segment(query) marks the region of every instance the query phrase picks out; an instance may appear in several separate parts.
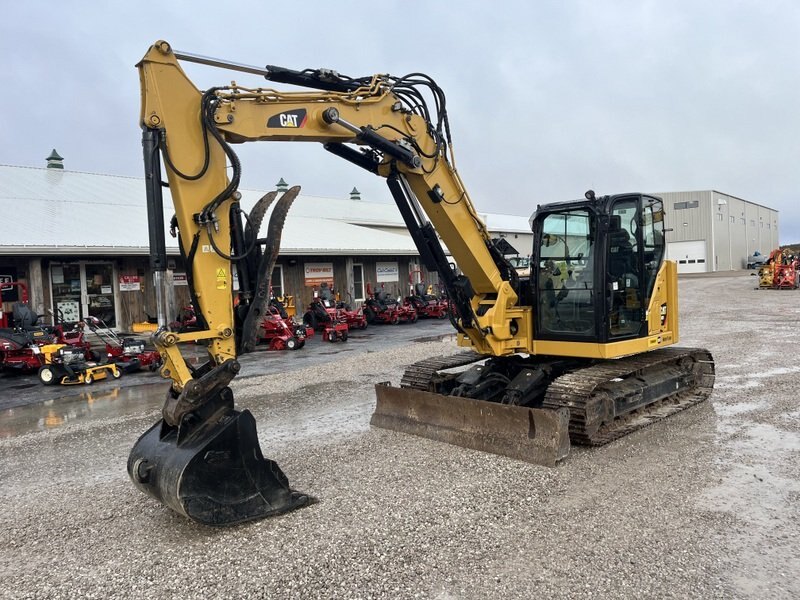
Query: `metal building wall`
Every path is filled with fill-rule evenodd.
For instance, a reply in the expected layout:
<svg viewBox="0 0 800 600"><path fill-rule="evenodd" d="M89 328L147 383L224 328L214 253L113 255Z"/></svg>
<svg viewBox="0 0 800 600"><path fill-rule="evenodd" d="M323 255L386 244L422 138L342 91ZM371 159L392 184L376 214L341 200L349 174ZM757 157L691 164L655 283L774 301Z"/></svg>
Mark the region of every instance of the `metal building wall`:
<svg viewBox="0 0 800 600"><path fill-rule="evenodd" d="M757 250L763 254L767 254L779 245L778 227L779 223L778 212L767 207L714 190L689 192L671 192L654 194L664 199L666 215L666 227L673 229L666 234L666 243L704 240L706 249L706 271L718 271L746 269L747 257ZM675 204L698 201L697 208L676 209Z"/></svg>
<svg viewBox="0 0 800 600"><path fill-rule="evenodd" d="M694 191L692 192L670 192L653 194L663 199L665 212L665 224L667 231L665 238L669 251L669 244L677 242L704 241L705 250L705 271L713 271L713 248L712 217L710 208L711 191ZM676 208L676 204L697 202L697 206L692 208Z"/></svg>
<svg viewBox="0 0 800 600"><path fill-rule="evenodd" d="M718 270L736 270L746 268L747 257L757 251L763 254L767 254L779 245L778 226L778 212L767 207L715 191L713 201L715 213L722 215L718 217L715 241L717 251L721 258Z"/></svg>

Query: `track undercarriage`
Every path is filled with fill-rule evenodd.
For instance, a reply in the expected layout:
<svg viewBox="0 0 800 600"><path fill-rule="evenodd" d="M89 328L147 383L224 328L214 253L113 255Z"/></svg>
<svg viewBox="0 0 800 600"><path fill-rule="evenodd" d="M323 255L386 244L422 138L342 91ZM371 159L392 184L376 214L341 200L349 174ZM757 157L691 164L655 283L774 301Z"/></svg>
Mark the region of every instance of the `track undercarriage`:
<svg viewBox="0 0 800 600"><path fill-rule="evenodd" d="M377 385L378 403L372 421L374 425L509 456L540 464L551 465L566 456L570 443L595 446L603 445L707 399L714 387L714 360L708 350L692 348L666 348L642 354L611 360L600 360L531 356L518 356L487 359L472 352L430 359L413 364L406 370L399 388Z"/></svg>

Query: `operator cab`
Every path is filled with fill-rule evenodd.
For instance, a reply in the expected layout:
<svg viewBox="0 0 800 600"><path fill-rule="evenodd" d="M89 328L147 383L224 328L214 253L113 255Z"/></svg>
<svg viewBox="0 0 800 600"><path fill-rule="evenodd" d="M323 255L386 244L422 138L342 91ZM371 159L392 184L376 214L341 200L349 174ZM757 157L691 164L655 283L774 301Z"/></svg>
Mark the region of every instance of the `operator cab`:
<svg viewBox="0 0 800 600"><path fill-rule="evenodd" d="M533 254L531 262L531 281L535 310L535 339L602 343L648 336L646 312L664 256L664 221L663 202L659 198L641 194L625 194L595 198L593 193L587 192L587 200L540 206L531 218L534 240Z"/></svg>

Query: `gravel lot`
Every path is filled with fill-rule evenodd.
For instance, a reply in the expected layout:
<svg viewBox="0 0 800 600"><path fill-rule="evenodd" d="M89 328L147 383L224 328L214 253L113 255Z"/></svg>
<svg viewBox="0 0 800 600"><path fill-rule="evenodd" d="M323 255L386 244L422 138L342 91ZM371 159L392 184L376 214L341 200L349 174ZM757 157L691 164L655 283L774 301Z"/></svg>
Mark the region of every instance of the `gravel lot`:
<svg viewBox="0 0 800 600"><path fill-rule="evenodd" d="M54 429L0 439L0 594L2 598L470 598L795 598L800 596L800 460L800 406L797 399L800 291L754 291L755 278L743 275L681 279L682 345L709 347L717 361L717 385L710 401L597 450L576 449L554 470L370 427L376 380L398 381L405 365L427 356L455 352L453 342L434 341L360 353L331 355L328 362L280 375L253 376L234 382L238 403L256 415L264 454L278 461L295 488L319 497L319 503L283 516L227 529L208 529L181 519L135 489L124 472L128 450L157 416L153 398L131 399L127 410Z"/></svg>

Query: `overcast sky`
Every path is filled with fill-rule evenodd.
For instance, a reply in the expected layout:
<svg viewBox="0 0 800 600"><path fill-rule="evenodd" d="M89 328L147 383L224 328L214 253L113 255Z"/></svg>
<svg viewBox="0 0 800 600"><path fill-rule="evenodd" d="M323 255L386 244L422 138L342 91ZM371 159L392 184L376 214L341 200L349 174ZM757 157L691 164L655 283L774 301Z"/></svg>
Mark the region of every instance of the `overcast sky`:
<svg viewBox="0 0 800 600"><path fill-rule="evenodd" d="M2 136L0 164L40 167L54 147L64 158L68 170L135 176L142 176L137 62L155 40L164 39L180 50L261 66L271 64L293 68L328 67L351 76L422 71L433 77L446 92L458 168L478 210L529 216L537 204L579 198L589 187L601 194L635 191L680 191L714 189L780 210L781 243L800 242L800 142L800 1L653 1L415 2L349 0L290 2L163 2L7 2L0 25L1 73L8 89L0 97ZM235 147L243 162L242 187L271 190L280 177L311 195L346 198L355 185L367 200L391 201L383 180L328 154L314 144L256 143ZM268 85L257 77L191 65L185 69L199 88L230 83Z"/></svg>

